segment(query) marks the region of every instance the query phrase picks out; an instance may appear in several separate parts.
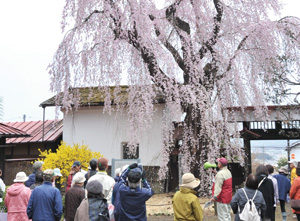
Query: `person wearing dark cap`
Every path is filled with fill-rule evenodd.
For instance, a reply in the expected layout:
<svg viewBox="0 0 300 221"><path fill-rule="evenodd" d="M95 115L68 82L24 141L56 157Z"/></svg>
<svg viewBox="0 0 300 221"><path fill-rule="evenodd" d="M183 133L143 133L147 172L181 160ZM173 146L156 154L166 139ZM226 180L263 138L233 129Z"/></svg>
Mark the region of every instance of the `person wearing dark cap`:
<svg viewBox="0 0 300 221"><path fill-rule="evenodd" d="M33 165L33 172L30 176L29 174L29 179L25 182L25 186L29 187L35 183L35 175L37 171L43 171L43 167L42 166L44 162L42 161L35 161Z"/></svg>
<svg viewBox="0 0 300 221"><path fill-rule="evenodd" d="M285 208L285 204L287 200L287 194L289 193L291 186L290 180L287 178L288 172L288 171L286 168L282 167L278 170L279 174L273 176L277 179L278 186L280 206L282 215L282 220L285 221L287 220L287 213Z"/></svg>
<svg viewBox="0 0 300 221"><path fill-rule="evenodd" d="M81 169L81 163L78 161L74 161L74 162L71 169L70 173L67 179L67 185L66 190L67 192L70 187L71 189L72 180L74 176L77 172L82 172L84 174L88 173L85 170Z"/></svg>
<svg viewBox="0 0 300 221"><path fill-rule="evenodd" d="M37 171L35 174L35 182L34 184L30 186L31 191L32 190L36 187L42 185L42 184L44 180L43 179L43 172L41 171Z"/></svg>
<svg viewBox="0 0 300 221"><path fill-rule="evenodd" d="M199 200L197 196L198 190L200 186L200 180L196 178L195 177L192 173L185 173L182 177L182 184L178 186L180 186L180 191L177 191L174 196L172 201L174 213L174 220L191 220L202 221L203 219L203 212Z"/></svg>
<svg viewBox="0 0 300 221"><path fill-rule="evenodd" d="M99 158L97 163L98 165L98 172L93 176L89 178L88 183L91 181L96 180L102 184L103 188L103 193L106 200L109 205L111 204L111 200L114 184L115 186L115 181L112 177L107 174L108 164L108 159L104 158Z"/></svg>
<svg viewBox="0 0 300 221"><path fill-rule="evenodd" d="M117 186L119 193L120 200L119 207L119 212L117 217L114 219L118 221L129 220L138 220L142 221L147 220L146 213L146 207L145 203L154 193L149 184L145 178L145 173L143 173L136 163L132 164L126 169L122 172L119 183L121 182L121 184ZM143 185L142 190L140 187L141 181ZM126 181L128 178L128 182Z"/></svg>
<svg viewBox="0 0 300 221"><path fill-rule="evenodd" d="M217 159L218 165L219 170L216 175L214 184L213 185L212 192L213 198L212 196L211 201L215 201L216 203L217 210L218 220L226 221L230 221L231 219L231 209L230 204L232 197L232 175L230 171L227 168L228 161L223 157Z"/></svg>
<svg viewBox="0 0 300 221"><path fill-rule="evenodd" d="M85 188L86 186L86 185L90 177L94 176L97 172L97 159L93 158L95 159L91 159L89 165L90 165L90 169L85 175L85 180L86 178L84 185Z"/></svg>
<svg viewBox="0 0 300 221"><path fill-rule="evenodd" d="M86 186L87 194L87 198L84 199L81 203L76 212L74 221L87 221L91 220L96 221L108 221L110 220L107 202L102 191L103 191L103 187L101 183L97 180L93 180L93 181L88 182Z"/></svg>

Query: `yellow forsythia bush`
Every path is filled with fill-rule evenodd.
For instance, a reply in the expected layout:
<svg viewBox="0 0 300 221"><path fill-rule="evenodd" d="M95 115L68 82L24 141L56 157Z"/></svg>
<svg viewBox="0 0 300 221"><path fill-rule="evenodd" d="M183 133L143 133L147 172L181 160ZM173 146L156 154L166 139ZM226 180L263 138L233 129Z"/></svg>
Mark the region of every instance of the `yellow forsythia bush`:
<svg viewBox="0 0 300 221"><path fill-rule="evenodd" d="M39 148L40 153L39 156L39 161L44 161L43 168L43 170L48 169L50 169L59 168L63 176L61 177L60 182L62 185L66 181L74 161L78 160L81 164L81 168L87 171L88 169L89 163L92 158L94 158L98 159L104 156L98 152L94 152L89 149L88 146L84 145L76 144L74 146L68 145L64 142L61 142L61 144L58 148L56 153L54 153L50 150L41 151Z"/></svg>

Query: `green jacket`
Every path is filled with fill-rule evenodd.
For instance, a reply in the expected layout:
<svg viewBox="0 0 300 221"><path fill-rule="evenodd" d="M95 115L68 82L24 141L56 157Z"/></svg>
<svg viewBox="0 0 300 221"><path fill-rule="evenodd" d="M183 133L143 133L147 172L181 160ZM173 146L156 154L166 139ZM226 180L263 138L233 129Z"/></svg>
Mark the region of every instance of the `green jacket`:
<svg viewBox="0 0 300 221"><path fill-rule="evenodd" d="M179 191L175 193L172 203L173 203L174 216L174 220L178 221L181 220L185 220L202 221L203 217L203 212L198 197L194 194L196 194L196 191L194 190L181 187Z"/></svg>

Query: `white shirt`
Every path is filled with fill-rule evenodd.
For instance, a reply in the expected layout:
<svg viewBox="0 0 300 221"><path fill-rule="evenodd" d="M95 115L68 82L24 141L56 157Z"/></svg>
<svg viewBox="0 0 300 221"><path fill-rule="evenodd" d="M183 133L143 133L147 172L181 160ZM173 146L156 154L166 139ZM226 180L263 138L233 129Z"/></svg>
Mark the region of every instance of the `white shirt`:
<svg viewBox="0 0 300 221"><path fill-rule="evenodd" d="M111 200L112 196L113 188L115 184L115 180L111 177L105 172L103 171L99 171L101 172L98 172L93 176L89 178L88 183L94 180L96 180L100 182L102 184L103 188L103 192L104 196L107 201L108 204L111 204Z"/></svg>
<svg viewBox="0 0 300 221"><path fill-rule="evenodd" d="M0 187L4 194L6 186L5 185L2 179L0 177ZM0 202L2 202L2 198L0 198Z"/></svg>
<svg viewBox="0 0 300 221"><path fill-rule="evenodd" d="M278 180L271 175L268 175L268 178L272 180L274 189L274 203L275 201L274 207L276 207L276 205L279 201L278 185L277 181Z"/></svg>

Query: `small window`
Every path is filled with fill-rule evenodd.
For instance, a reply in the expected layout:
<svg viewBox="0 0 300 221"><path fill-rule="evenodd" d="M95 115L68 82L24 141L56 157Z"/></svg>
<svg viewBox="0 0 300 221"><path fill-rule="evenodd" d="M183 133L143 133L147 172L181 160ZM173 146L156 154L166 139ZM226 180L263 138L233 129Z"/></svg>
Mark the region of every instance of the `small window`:
<svg viewBox="0 0 300 221"><path fill-rule="evenodd" d="M135 153L132 153L129 149L128 143L126 142L122 142L123 160L124 159L138 159L139 157L139 145L137 145Z"/></svg>

